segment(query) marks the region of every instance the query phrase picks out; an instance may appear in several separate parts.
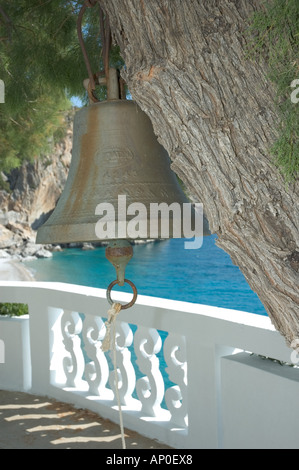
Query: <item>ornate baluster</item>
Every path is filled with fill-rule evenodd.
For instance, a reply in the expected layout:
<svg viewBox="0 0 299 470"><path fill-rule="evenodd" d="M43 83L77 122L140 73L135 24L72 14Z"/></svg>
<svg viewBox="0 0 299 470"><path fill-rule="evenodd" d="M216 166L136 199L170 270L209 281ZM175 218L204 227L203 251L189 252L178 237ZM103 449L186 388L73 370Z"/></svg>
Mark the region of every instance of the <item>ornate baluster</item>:
<svg viewBox="0 0 299 470"><path fill-rule="evenodd" d="M178 425L186 427L187 425L187 371L186 352L185 337L174 334L169 334L164 343L164 357L167 364L166 372L167 372L171 381L178 384L166 390L165 397L166 404L172 416L171 421Z"/></svg>
<svg viewBox="0 0 299 470"><path fill-rule="evenodd" d="M141 372L147 375L146 376L137 380L136 389L138 397L142 404L142 411L151 416L157 416L161 411L161 404L164 394L164 383L162 375L159 369L159 360L156 354L158 354L161 349L162 343L161 338L156 329L149 329L139 326L134 336L134 347L137 358L137 363Z"/></svg>
<svg viewBox="0 0 299 470"><path fill-rule="evenodd" d="M103 320L99 317L94 317L86 314L83 327L84 348L88 356L92 361L86 364L85 369L85 378L89 385L89 392L96 395L100 395L107 391L106 386L109 375L109 367L104 353L101 349L102 341L105 335L105 326Z"/></svg>
<svg viewBox="0 0 299 470"><path fill-rule="evenodd" d="M79 313L65 310L61 318L61 329L65 348L69 355L63 359L63 368L67 381L66 385L72 387L78 386L82 384L82 377L84 370L84 359L81 347L81 340L79 336L82 330L82 320L80 317Z"/></svg>
<svg viewBox="0 0 299 470"><path fill-rule="evenodd" d="M116 322L116 357L118 381L118 389L121 405L127 405L134 400L132 397L136 382L135 370L131 361L131 353L128 348L132 345L133 339L133 333L129 325L124 322ZM115 394L115 374L112 370L109 377L109 383ZM113 362L113 349L109 354Z"/></svg>

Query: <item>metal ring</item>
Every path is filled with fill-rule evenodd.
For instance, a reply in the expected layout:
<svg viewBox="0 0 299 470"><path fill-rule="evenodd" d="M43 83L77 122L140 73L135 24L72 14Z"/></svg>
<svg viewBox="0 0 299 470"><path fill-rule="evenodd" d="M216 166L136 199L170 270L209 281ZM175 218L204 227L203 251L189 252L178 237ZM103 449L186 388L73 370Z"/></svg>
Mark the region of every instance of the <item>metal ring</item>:
<svg viewBox="0 0 299 470"><path fill-rule="evenodd" d="M133 293L134 295L132 300L128 303L121 306L121 309L126 309L132 307L135 303L137 299L137 289L136 287L130 280L124 279L124 282L128 283L132 288L133 289ZM112 282L111 282L107 289L107 290L106 296L108 301L111 305L115 302L112 301L110 293L113 287L117 284L119 284L119 282L120 281L116 280Z"/></svg>

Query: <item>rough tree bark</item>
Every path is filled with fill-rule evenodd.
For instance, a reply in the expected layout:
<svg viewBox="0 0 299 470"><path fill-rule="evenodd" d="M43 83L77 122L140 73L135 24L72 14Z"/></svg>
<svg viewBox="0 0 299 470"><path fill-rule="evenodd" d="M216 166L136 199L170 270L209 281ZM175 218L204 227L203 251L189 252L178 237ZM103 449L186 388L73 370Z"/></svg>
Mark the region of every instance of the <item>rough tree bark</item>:
<svg viewBox="0 0 299 470"><path fill-rule="evenodd" d="M168 151L172 160L172 167L186 185L192 200L202 202L212 231L218 235L218 245L230 255L234 263L239 266L251 287L259 296L276 328L285 337L288 344L299 337L299 302L298 281L299 259L298 236L298 182L287 187L271 161L269 149L275 138L278 120L273 104L273 91L267 78L265 64L255 63L248 58L246 32L248 19L260 2L256 0L101 0L101 6L109 16L114 39L120 48L127 67L122 73L134 99L149 116L160 141Z"/></svg>

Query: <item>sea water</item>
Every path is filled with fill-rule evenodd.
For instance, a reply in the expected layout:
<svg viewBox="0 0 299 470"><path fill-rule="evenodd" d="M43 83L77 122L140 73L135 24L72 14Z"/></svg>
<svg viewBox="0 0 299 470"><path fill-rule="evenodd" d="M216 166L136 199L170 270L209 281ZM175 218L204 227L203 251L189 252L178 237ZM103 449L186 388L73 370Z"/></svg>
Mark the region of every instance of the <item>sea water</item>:
<svg viewBox="0 0 299 470"><path fill-rule="evenodd" d="M257 295L252 291L239 268L233 264L229 255L216 246L216 235L205 237L201 248L193 250L184 249L184 239L173 239L134 246L134 255L126 269L126 278L130 280L136 285L139 294L233 309L263 315L267 314ZM105 247L99 247L93 250L88 251L76 248L68 248L61 252L54 252L52 258L46 258L25 262L33 272L37 281L46 281L63 282L106 289L110 283L116 278L114 268L105 257ZM114 287L114 291L120 289L126 292L131 292L131 288L126 285L121 288Z"/></svg>

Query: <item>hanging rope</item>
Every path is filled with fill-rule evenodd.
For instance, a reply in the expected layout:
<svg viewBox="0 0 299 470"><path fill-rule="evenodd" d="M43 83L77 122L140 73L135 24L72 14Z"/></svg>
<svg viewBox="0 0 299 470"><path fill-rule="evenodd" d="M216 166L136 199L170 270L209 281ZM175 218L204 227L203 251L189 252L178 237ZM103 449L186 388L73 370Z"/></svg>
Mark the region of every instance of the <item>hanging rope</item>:
<svg viewBox="0 0 299 470"><path fill-rule="evenodd" d="M102 53L104 66L104 70L106 78L107 82L108 81L109 71L109 58L111 46L112 39L111 35L111 31L108 16L106 15L104 19L104 13L102 9L99 4L100 20L101 39L102 45Z"/></svg>
<svg viewBox="0 0 299 470"><path fill-rule="evenodd" d="M121 433L122 445L123 449L126 449L123 420L122 411L119 394L118 383L117 363L116 354L116 319L122 308L121 304L117 303L113 303L112 307L108 311L108 318L105 323L106 329L106 333L102 343L102 349L104 353L112 349L113 355L113 360L115 380L115 392L117 400L118 405L120 426ZM111 334L111 327L113 328L112 335Z"/></svg>
<svg viewBox="0 0 299 470"><path fill-rule="evenodd" d="M97 77L102 75L102 73L94 74L91 67L90 62L86 49L82 32L82 23L84 15L87 9L93 7L98 4L99 8L100 22L100 29L102 48L102 52L104 67L104 74L106 78L106 83L108 83L109 69L109 58L111 46L112 39L111 38L111 31L109 23L108 16L104 16L104 13L101 7L100 8L99 0L86 0L80 10L77 20L77 30L78 38L87 70L89 79L89 82L87 90L89 98L93 102L100 102L97 98L94 93L96 88L95 81Z"/></svg>
<svg viewBox="0 0 299 470"><path fill-rule="evenodd" d="M121 309L121 304L117 303L113 303L112 307L109 309L107 313L108 317L107 321L105 322L106 330L106 334L103 340L101 349L105 352L109 351L111 348L111 327L113 323L114 325L117 315L120 313Z"/></svg>

